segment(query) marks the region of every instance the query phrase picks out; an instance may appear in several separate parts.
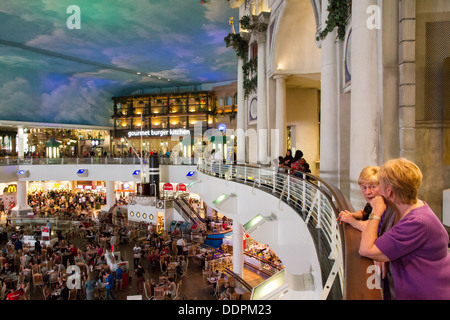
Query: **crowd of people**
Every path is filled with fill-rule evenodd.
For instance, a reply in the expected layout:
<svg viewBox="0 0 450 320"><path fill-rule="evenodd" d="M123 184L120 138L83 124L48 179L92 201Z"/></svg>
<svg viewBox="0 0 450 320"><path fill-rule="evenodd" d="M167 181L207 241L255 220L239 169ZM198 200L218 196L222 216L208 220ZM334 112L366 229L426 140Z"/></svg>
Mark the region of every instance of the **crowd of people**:
<svg viewBox="0 0 450 320"><path fill-rule="evenodd" d="M106 204L106 196L105 192L92 192L70 191L66 190L60 191L51 190L46 192L33 192L28 194L28 204L33 210L35 216L44 216L48 217L61 214L70 217L78 217L83 211L91 215L97 203L101 206Z"/></svg>
<svg viewBox="0 0 450 320"><path fill-rule="evenodd" d="M300 176L304 173L311 173L309 163L305 160L303 152L300 150L296 150L294 158L290 149L288 149L286 153L285 157L279 156L276 164L275 164L280 172L284 172L292 174L296 176Z"/></svg>

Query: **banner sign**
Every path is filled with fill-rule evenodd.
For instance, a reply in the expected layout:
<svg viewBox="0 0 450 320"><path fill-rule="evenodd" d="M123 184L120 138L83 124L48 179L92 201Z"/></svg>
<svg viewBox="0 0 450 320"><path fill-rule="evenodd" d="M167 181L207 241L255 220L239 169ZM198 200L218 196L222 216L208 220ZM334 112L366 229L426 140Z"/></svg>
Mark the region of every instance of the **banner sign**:
<svg viewBox="0 0 450 320"><path fill-rule="evenodd" d="M128 133L128 137L137 137L144 136L148 137L157 136L161 137L166 136L175 136L190 135L190 130L181 128L177 129L162 129L154 130L152 129L144 131L129 131Z"/></svg>

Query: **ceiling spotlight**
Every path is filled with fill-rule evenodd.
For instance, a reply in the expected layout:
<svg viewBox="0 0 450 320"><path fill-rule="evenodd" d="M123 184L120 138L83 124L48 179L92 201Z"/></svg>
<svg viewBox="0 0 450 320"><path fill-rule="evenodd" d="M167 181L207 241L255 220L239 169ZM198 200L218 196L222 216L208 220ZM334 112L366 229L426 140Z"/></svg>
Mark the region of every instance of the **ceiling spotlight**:
<svg viewBox="0 0 450 320"><path fill-rule="evenodd" d="M18 176L27 177L29 177L29 170L19 170L17 173Z"/></svg>
<svg viewBox="0 0 450 320"><path fill-rule="evenodd" d="M77 171L77 175L81 177L87 177L88 175L88 170L86 169L80 169Z"/></svg>
<svg viewBox="0 0 450 320"><path fill-rule="evenodd" d="M132 175L137 178L138 177L140 176L141 171L139 170L135 170Z"/></svg>
<svg viewBox="0 0 450 320"><path fill-rule="evenodd" d="M195 171L189 171L186 176L189 180L195 180L197 177L197 172Z"/></svg>

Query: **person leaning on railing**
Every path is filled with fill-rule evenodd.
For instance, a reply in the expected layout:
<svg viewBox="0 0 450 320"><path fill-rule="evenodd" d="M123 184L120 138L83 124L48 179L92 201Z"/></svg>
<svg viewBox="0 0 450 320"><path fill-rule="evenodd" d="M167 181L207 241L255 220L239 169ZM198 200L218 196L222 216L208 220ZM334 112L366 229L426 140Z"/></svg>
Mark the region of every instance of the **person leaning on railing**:
<svg viewBox="0 0 450 320"><path fill-rule="evenodd" d="M378 174L380 168L377 166L366 166L361 172L358 181L363 196L366 201L365 207L361 210L350 212L346 210L340 212L338 219L341 222L348 223L354 228L362 231L368 223L368 218L372 210L370 203L375 197L379 195L379 183L377 174ZM383 300L391 300L395 299L395 291L391 273L389 263L382 263L374 262L381 268L383 296ZM384 212L380 222L377 235L380 236L392 227L395 217L395 212L392 207L388 207Z"/></svg>
<svg viewBox="0 0 450 320"><path fill-rule="evenodd" d="M423 300L427 299L438 300L450 300L450 254L448 250L449 235L431 208L424 202L418 199L417 194L422 181L422 173L416 164L403 158L388 161L381 168L378 174L379 186L379 195L370 202L373 209L367 226L363 229L359 253L363 256L370 258L376 261L390 261L394 283L396 299ZM386 209L387 205L392 206L396 212L396 222L390 230L378 237L377 232L383 213Z"/></svg>

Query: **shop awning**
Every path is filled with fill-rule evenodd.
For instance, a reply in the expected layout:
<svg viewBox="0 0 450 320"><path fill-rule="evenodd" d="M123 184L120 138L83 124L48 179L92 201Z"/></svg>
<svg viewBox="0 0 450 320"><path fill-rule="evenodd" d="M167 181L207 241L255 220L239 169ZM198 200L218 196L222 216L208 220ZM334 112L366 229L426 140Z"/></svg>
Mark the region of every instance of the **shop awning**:
<svg viewBox="0 0 450 320"><path fill-rule="evenodd" d="M173 191L173 185L170 183L165 183L163 186L163 190L166 191Z"/></svg>

